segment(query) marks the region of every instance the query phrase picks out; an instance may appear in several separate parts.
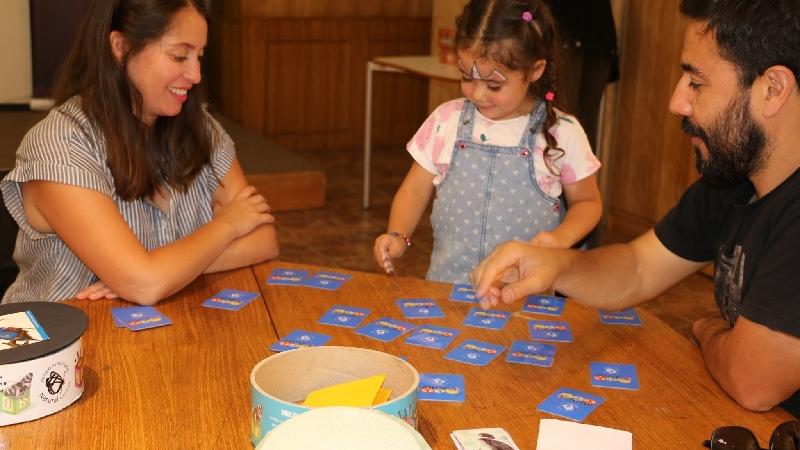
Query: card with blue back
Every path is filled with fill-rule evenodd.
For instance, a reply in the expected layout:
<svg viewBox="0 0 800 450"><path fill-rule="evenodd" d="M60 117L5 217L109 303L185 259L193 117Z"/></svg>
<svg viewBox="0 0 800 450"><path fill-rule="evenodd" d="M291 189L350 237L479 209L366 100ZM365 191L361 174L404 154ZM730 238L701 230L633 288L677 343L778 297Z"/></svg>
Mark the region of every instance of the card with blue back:
<svg viewBox="0 0 800 450"><path fill-rule="evenodd" d="M470 284L463 283L461 284L454 284L449 298L453 301L463 302L470 303L478 303L479 301L475 295L475 291L474 287Z"/></svg>
<svg viewBox="0 0 800 450"><path fill-rule="evenodd" d="M641 326L642 322L634 308L612 312L600 310L598 311L601 322L606 324L619 325L624 325Z"/></svg>
<svg viewBox="0 0 800 450"><path fill-rule="evenodd" d="M325 345L331 338L330 336L323 334L300 330L295 330L270 346L270 350L280 352L299 348Z"/></svg>
<svg viewBox="0 0 800 450"><path fill-rule="evenodd" d="M511 316L510 312L497 310L484 310L478 307L472 307L468 313L462 325L497 330L502 329L508 322Z"/></svg>
<svg viewBox="0 0 800 450"><path fill-rule="evenodd" d="M396 300L396 303L400 309L405 318L441 318L445 316L443 312L433 299L419 298L421 299L400 299Z"/></svg>
<svg viewBox="0 0 800 450"><path fill-rule="evenodd" d="M303 285L303 281L308 277L308 271L304 270L288 269L273 269L266 281L267 284L272 285L281 285L298 286Z"/></svg>
<svg viewBox="0 0 800 450"><path fill-rule="evenodd" d="M568 322L554 321L530 320L528 325L531 339L540 340L562 342L573 342L573 336Z"/></svg>
<svg viewBox="0 0 800 450"><path fill-rule="evenodd" d="M638 376L635 366L631 364L619 364L599 362L592 362L590 365L590 381L593 386L611 388L634 390L639 390L639 385Z"/></svg>
<svg viewBox="0 0 800 450"><path fill-rule="evenodd" d="M523 306L523 312L559 316L563 313L565 302L564 298L555 296L535 295L531 295L526 298L526 302Z"/></svg>
<svg viewBox="0 0 800 450"><path fill-rule="evenodd" d="M506 361L514 363L534 365L544 367L551 367L557 349L551 345L533 341L518 340L514 341L507 354Z"/></svg>
<svg viewBox="0 0 800 450"><path fill-rule="evenodd" d="M537 410L576 421L581 422L595 409L604 402L603 398L598 396L568 388L562 388L549 396L537 406Z"/></svg>
<svg viewBox="0 0 800 450"><path fill-rule="evenodd" d="M427 325L422 325L414 330L414 332L404 341L409 344L432 348L441 350L447 347L455 338L460 333L457 329Z"/></svg>
<svg viewBox="0 0 800 450"><path fill-rule="evenodd" d="M352 275L333 272L319 272L311 277L304 280L302 284L305 286L310 287L327 290L337 290L352 277Z"/></svg>
<svg viewBox="0 0 800 450"><path fill-rule="evenodd" d="M469 339L468 339L449 352L444 358L472 365L484 366L488 364L505 350L505 346Z"/></svg>
<svg viewBox="0 0 800 450"><path fill-rule="evenodd" d="M256 293L231 289L225 289L214 296L204 301L201 305L205 307L235 311L241 309L258 296L258 294Z"/></svg>
<svg viewBox="0 0 800 450"><path fill-rule="evenodd" d="M415 325L410 323L400 321L386 317L373 322L372 322L356 330L356 333L362 335L385 342L389 342L415 328Z"/></svg>
<svg viewBox="0 0 800 450"><path fill-rule="evenodd" d="M366 308L353 307L338 305L334 305L323 315L319 322L322 324L338 326L350 328L354 328L360 325L363 320L370 314L370 310Z"/></svg>
<svg viewBox="0 0 800 450"><path fill-rule="evenodd" d="M465 384L463 375L462 374L419 373L420 379L418 391L419 395L419 400L428 401L461 402L465 402Z"/></svg>
<svg viewBox="0 0 800 450"><path fill-rule="evenodd" d="M163 326L172 324L171 320L159 312L153 306L142 306L138 307L122 307L112 308L112 314L116 321L126 327L135 331Z"/></svg>

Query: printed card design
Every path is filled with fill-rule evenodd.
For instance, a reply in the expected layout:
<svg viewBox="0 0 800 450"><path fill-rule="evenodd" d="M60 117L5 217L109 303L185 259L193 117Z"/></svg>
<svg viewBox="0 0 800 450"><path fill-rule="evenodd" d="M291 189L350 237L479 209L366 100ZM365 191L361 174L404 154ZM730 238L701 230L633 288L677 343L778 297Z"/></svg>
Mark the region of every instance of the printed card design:
<svg viewBox="0 0 800 450"><path fill-rule="evenodd" d="M505 350L503 346L469 339L465 341L460 345L448 353L444 358L472 365L484 366L488 364Z"/></svg>
<svg viewBox="0 0 800 450"><path fill-rule="evenodd" d="M642 322L634 308L613 312L599 310L598 312L602 323L616 325L624 325L641 326Z"/></svg>
<svg viewBox="0 0 800 450"><path fill-rule="evenodd" d="M639 383L636 369L634 365L630 364L618 364L598 362L592 362L590 366L591 385L599 387L613 388L635 390L639 390Z"/></svg>
<svg viewBox="0 0 800 450"><path fill-rule="evenodd" d="M330 336L323 334L300 330L295 330L270 346L270 350L280 352L305 347L323 346L332 338Z"/></svg>
<svg viewBox="0 0 800 450"><path fill-rule="evenodd" d="M556 316L560 316L563 312L565 304L565 298L554 296L532 295L527 297L526 301L523 307L523 311L530 313L551 315Z"/></svg>
<svg viewBox="0 0 800 450"><path fill-rule="evenodd" d="M420 373L419 394L419 400L453 402L465 402L465 384L463 375L459 374L448 374Z"/></svg>
<svg viewBox="0 0 800 450"><path fill-rule="evenodd" d="M256 293L231 289L225 289L214 296L206 300L202 304L202 306L219 309L230 310L238 310L244 307L259 295Z"/></svg>
<svg viewBox="0 0 800 450"><path fill-rule="evenodd" d="M273 269L266 281L268 285L285 285L298 286L303 284L303 281L308 277L308 271L304 270L286 269Z"/></svg>
<svg viewBox="0 0 800 450"><path fill-rule="evenodd" d="M28 310L2 315L0 315L0 351L7 349L31 344L49 339L48 335L35 317L32 311Z"/></svg>
<svg viewBox="0 0 800 450"><path fill-rule="evenodd" d="M460 332L456 329L428 325L423 325L418 328L404 341L409 344L432 348L441 350L447 347L455 338Z"/></svg>
<svg viewBox="0 0 800 450"><path fill-rule="evenodd" d="M516 340L512 345L507 354L506 361L514 363L527 364L545 367L551 367L557 349L551 345L533 341Z"/></svg>
<svg viewBox="0 0 800 450"><path fill-rule="evenodd" d="M410 323L399 321L391 318L385 317L362 327L356 330L356 333L375 339L386 342L391 341L415 328L415 325Z"/></svg>
<svg viewBox="0 0 800 450"><path fill-rule="evenodd" d="M529 323L529 330L531 339L540 340L562 342L573 342L573 337L568 322L531 320Z"/></svg>
<svg viewBox="0 0 800 450"><path fill-rule="evenodd" d="M568 388L562 388L552 394L537 406L537 410L576 421L581 422L595 409L604 402L604 398Z"/></svg>
<svg viewBox="0 0 800 450"><path fill-rule="evenodd" d="M471 284L454 284L450 296L450 300L454 301L470 303L478 303L479 301L475 295L475 290Z"/></svg>
<svg viewBox="0 0 800 450"><path fill-rule="evenodd" d="M509 312L497 310L484 310L477 307L472 307L468 313L463 323L463 325L467 326L499 330L503 328L508 322L511 316Z"/></svg>
<svg viewBox="0 0 800 450"><path fill-rule="evenodd" d="M350 276L352 275L333 272L320 272L302 282L304 286L327 290L337 290L352 277Z"/></svg>
<svg viewBox="0 0 800 450"><path fill-rule="evenodd" d="M370 310L366 308L351 307L347 306L335 305L322 316L319 322L322 324L338 326L350 328L354 328L360 325L363 320L370 314Z"/></svg>
<svg viewBox="0 0 800 450"><path fill-rule="evenodd" d="M501 428L481 428L483 429L457 430L451 433L451 437L455 444L458 450L520 450L511 437L508 432Z"/></svg>
<svg viewBox="0 0 800 450"><path fill-rule="evenodd" d="M440 318L444 317L444 313L434 300L430 299L399 299L395 302L401 310L405 318Z"/></svg>
<svg viewBox="0 0 800 450"><path fill-rule="evenodd" d="M112 308L112 315L127 328L135 331L163 326L172 324L171 320L156 310L154 307L147 306L145 307L124 307Z"/></svg>

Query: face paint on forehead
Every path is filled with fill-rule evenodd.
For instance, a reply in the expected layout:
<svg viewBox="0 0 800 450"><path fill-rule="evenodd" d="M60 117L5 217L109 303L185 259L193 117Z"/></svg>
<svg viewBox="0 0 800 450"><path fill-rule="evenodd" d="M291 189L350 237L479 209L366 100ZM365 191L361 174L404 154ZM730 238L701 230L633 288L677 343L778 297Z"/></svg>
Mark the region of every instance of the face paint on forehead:
<svg viewBox="0 0 800 450"><path fill-rule="evenodd" d="M471 71L467 71L464 66L461 60L459 58L458 62L459 68L465 73L469 73L472 78L476 80L481 80L497 82L503 82L508 81L506 77L496 69L489 75L484 77L479 72L476 62L474 60Z"/></svg>

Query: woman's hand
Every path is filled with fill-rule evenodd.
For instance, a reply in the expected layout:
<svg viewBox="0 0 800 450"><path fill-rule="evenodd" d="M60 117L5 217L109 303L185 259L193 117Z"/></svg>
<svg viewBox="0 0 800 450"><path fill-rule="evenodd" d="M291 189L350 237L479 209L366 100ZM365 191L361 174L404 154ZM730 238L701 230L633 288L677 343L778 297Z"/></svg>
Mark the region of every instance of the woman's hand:
<svg viewBox="0 0 800 450"><path fill-rule="evenodd" d="M271 209L267 203L265 198L252 186L246 186L238 192L234 199L224 206L217 208L215 212L215 220L219 220L227 223L234 229L237 238L244 236L251 232L257 227L264 224L271 224L275 222L274 218L270 213Z"/></svg>
<svg viewBox="0 0 800 450"><path fill-rule="evenodd" d="M91 300L106 299L115 299L120 297L106 286L102 281L99 281L86 288L80 292L75 296L78 299L87 299Z"/></svg>

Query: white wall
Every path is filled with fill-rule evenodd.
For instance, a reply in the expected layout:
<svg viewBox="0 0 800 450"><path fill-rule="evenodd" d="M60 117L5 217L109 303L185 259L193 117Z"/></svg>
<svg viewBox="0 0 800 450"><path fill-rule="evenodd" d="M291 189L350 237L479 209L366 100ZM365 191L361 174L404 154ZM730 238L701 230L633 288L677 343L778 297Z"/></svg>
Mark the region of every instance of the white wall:
<svg viewBox="0 0 800 450"><path fill-rule="evenodd" d="M30 24L28 0L0 0L0 103L28 103L32 95L32 74Z"/></svg>

